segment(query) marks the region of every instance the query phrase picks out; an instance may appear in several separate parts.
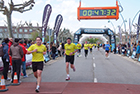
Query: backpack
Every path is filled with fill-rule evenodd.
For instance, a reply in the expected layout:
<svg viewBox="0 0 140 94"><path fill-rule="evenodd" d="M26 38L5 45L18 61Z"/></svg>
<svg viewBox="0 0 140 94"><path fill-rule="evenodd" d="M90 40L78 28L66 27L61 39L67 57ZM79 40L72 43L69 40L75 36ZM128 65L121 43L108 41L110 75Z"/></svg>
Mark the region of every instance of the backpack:
<svg viewBox="0 0 140 94"><path fill-rule="evenodd" d="M4 46L0 46L0 57L4 56L4 54L3 50Z"/></svg>

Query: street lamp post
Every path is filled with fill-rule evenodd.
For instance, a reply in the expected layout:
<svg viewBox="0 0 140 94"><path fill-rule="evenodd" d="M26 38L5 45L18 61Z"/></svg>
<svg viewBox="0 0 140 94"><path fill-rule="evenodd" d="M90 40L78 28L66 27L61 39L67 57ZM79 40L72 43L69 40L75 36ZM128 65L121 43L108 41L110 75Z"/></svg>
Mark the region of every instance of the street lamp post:
<svg viewBox="0 0 140 94"><path fill-rule="evenodd" d="M122 14L120 13L121 16L123 20L125 32L126 34L126 26L124 18ZM127 42L127 36L125 36L125 42Z"/></svg>
<svg viewBox="0 0 140 94"><path fill-rule="evenodd" d="M140 10L139 10L134 17L132 21L132 26L134 26L134 24L133 23L136 17L140 11ZM132 28L130 26L130 34L132 32ZM139 40L135 41L138 42L138 41Z"/></svg>
<svg viewBox="0 0 140 94"><path fill-rule="evenodd" d="M116 31L113 23L109 20L108 19L108 23L111 23L114 29L114 33L116 34Z"/></svg>

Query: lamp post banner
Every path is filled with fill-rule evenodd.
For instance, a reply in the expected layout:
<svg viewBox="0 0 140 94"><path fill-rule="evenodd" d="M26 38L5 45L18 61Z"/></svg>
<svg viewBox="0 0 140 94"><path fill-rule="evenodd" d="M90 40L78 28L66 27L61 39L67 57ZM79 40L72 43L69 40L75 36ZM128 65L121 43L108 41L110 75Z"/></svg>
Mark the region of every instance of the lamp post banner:
<svg viewBox="0 0 140 94"><path fill-rule="evenodd" d="M58 15L57 16L55 22L54 31L56 34L57 35L58 35L61 24L63 20L63 18L61 14L60 14Z"/></svg>
<svg viewBox="0 0 140 94"><path fill-rule="evenodd" d="M131 44L131 19L129 19L129 44Z"/></svg>
<svg viewBox="0 0 140 94"><path fill-rule="evenodd" d="M138 44L139 35L140 25L140 13L139 15L138 22L137 31L137 35L136 40Z"/></svg>
<svg viewBox="0 0 140 94"><path fill-rule="evenodd" d="M122 44L122 36L121 31L121 27L120 26L118 27L119 29L120 41Z"/></svg>
<svg viewBox="0 0 140 94"><path fill-rule="evenodd" d="M63 18L61 14L57 15L55 22L54 29L54 42L56 45L56 40L58 35L61 24L63 20Z"/></svg>
<svg viewBox="0 0 140 94"><path fill-rule="evenodd" d="M44 9L43 17L42 24L42 42L44 42L44 38L46 34L47 25L50 17L51 11L52 13L52 8L50 4L47 4Z"/></svg>

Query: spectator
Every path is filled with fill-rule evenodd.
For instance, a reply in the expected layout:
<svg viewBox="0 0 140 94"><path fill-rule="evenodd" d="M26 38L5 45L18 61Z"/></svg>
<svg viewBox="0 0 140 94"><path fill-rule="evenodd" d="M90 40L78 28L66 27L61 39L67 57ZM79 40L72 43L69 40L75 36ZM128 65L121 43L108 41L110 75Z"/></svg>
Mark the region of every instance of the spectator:
<svg viewBox="0 0 140 94"><path fill-rule="evenodd" d="M31 45L35 44L34 40L33 42L32 40Z"/></svg>
<svg viewBox="0 0 140 94"><path fill-rule="evenodd" d="M125 55L125 44L122 44L122 54Z"/></svg>
<svg viewBox="0 0 140 94"><path fill-rule="evenodd" d="M9 44L8 42L9 47L8 52L10 51L10 47L12 46L13 42L13 38L9 38ZM11 67L11 71L12 69L12 58L9 54L9 60Z"/></svg>
<svg viewBox="0 0 140 94"><path fill-rule="evenodd" d="M9 80L11 79L7 77L9 68L9 57L8 52L9 46L8 45L9 39L7 38L5 38L3 43L2 44L3 48L4 56L2 56L3 66L3 72L4 78L5 80Z"/></svg>
<svg viewBox="0 0 140 94"><path fill-rule="evenodd" d="M137 59L139 60L140 50L140 42L139 40L136 51L137 55Z"/></svg>
<svg viewBox="0 0 140 94"><path fill-rule="evenodd" d="M61 44L63 43L60 43L59 47L57 48L59 56L61 57L62 45Z"/></svg>
<svg viewBox="0 0 140 94"><path fill-rule="evenodd" d="M136 44L134 44L133 47L133 51L136 51Z"/></svg>
<svg viewBox="0 0 140 94"><path fill-rule="evenodd" d="M28 48L32 45L31 42L33 41L29 40L27 44L27 48Z"/></svg>
<svg viewBox="0 0 140 94"><path fill-rule="evenodd" d="M22 65L23 75L24 77L28 77L26 74L26 55L27 51L24 45L22 44L24 43L22 39L21 41L20 39L19 44L22 48L24 54L22 60Z"/></svg>
<svg viewBox="0 0 140 94"><path fill-rule="evenodd" d="M13 83L14 74L16 71L17 75L19 84L20 82L20 74L22 62L23 52L21 45L20 47L18 43L19 39L18 40L16 37L15 42L10 48L9 54L11 55L12 59L12 66L13 70L12 75L12 79L11 83Z"/></svg>
<svg viewBox="0 0 140 94"><path fill-rule="evenodd" d="M62 41L62 54L64 57L64 43Z"/></svg>
<svg viewBox="0 0 140 94"><path fill-rule="evenodd" d="M56 50L56 46L55 43L53 43L52 48L51 48L53 60L55 59Z"/></svg>
<svg viewBox="0 0 140 94"><path fill-rule="evenodd" d="M23 46L24 45L26 49L27 47L27 40L24 40Z"/></svg>

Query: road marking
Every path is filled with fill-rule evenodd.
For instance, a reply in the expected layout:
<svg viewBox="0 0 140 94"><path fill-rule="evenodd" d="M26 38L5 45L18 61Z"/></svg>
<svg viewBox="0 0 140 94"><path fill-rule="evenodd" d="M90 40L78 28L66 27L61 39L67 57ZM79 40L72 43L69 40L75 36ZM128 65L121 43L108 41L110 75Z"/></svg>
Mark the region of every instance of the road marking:
<svg viewBox="0 0 140 94"><path fill-rule="evenodd" d="M97 83L97 78L94 78L94 83Z"/></svg>
<svg viewBox="0 0 140 94"><path fill-rule="evenodd" d="M94 69L96 66L96 64L94 62L93 65Z"/></svg>
<svg viewBox="0 0 140 94"><path fill-rule="evenodd" d="M96 57L93 57L93 61L95 58Z"/></svg>

